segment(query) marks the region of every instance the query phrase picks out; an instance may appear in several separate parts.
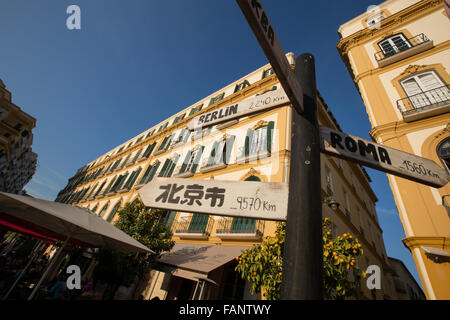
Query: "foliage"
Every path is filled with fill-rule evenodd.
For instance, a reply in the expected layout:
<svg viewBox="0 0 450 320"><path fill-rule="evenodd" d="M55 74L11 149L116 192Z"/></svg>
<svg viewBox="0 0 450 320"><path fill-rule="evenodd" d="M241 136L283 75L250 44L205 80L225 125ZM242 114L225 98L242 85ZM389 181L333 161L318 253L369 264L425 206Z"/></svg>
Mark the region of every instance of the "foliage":
<svg viewBox="0 0 450 320"><path fill-rule="evenodd" d="M120 252L106 248L102 248L97 252L96 257L98 263L94 272L94 280L107 283L113 287L108 290L111 300L119 285L129 286L137 276L142 277L161 252L170 250L176 244L171 239L172 233L168 227L166 227L162 220L165 211L157 210L149 211L142 202L138 201L131 204L127 204L121 209L118 212L119 217L114 225L135 239L155 252L155 254L139 253L126 253Z"/></svg>
<svg viewBox="0 0 450 320"><path fill-rule="evenodd" d="M356 265L356 258L363 254L362 245L352 235L345 233L341 236L333 238L331 234L331 222L327 217L322 221L323 239L323 269L324 267L323 279L324 297L327 299L342 299L353 295L360 281L362 274ZM238 264L235 269L240 273L242 277L252 283L251 293L254 293L263 290L265 297L269 300L276 300L280 299L281 284L282 278L282 261L285 238L285 223L278 223L274 237L266 237L262 243L244 251L240 257L236 257Z"/></svg>

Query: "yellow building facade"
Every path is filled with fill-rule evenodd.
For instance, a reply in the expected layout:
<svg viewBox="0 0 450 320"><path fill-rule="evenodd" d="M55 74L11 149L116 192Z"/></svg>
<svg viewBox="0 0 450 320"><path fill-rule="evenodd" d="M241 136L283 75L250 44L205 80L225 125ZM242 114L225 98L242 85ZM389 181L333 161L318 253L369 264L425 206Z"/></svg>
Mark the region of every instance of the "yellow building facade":
<svg viewBox="0 0 450 320"><path fill-rule="evenodd" d="M168 177L192 179L208 179L238 181L288 182L289 172L292 106L285 106L264 111L196 131L187 131L187 123L196 116L281 87L279 82L270 65L265 65L195 103L136 137L118 146L80 169L58 195L56 201L86 207L107 220L113 222L119 209L126 203L134 201L138 196L139 189L155 177ZM206 299L260 299L261 295L250 296L249 284L242 280L234 270L236 262L235 257L240 255L241 251L261 242L264 236L274 235L276 222L239 218L230 218L189 213L167 212L163 222L171 228L176 245L173 250L159 261L165 267L152 271L147 287L142 290L145 299L187 299L200 297ZM382 271L380 290L369 290L363 280L358 298L365 299L396 299L395 293L380 227L375 209L376 197L370 186L370 178L361 166L322 154L322 194L316 196L324 198L331 197L341 205L334 211L324 203L323 216L333 220L335 234L350 233L359 238L363 246L364 253L357 265L364 270L370 265L378 265ZM340 130L338 125L326 103L318 93L319 122L323 125ZM287 57L294 68L295 57L291 52Z"/></svg>
<svg viewBox="0 0 450 320"><path fill-rule="evenodd" d="M434 160L448 172L450 155L450 92L449 88L450 52L450 22L442 0L388 0L340 26L339 33L341 39L337 46L339 52L364 102L372 128L370 134L376 142L422 157ZM450 195L450 185L439 188L433 188L388 174L389 180L406 236L403 242L413 255L426 295L428 299L450 299L450 220L446 205L446 196Z"/></svg>

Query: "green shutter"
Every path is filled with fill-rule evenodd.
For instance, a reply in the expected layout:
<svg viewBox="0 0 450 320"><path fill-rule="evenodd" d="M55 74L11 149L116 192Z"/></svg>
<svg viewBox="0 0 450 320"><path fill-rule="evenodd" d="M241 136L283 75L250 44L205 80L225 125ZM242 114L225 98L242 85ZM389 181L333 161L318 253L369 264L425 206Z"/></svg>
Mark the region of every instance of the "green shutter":
<svg viewBox="0 0 450 320"><path fill-rule="evenodd" d="M133 186L139 175L142 170L142 168L140 168L136 171L135 171L136 173L132 180L131 180L130 184L128 188L134 187Z"/></svg>
<svg viewBox="0 0 450 320"><path fill-rule="evenodd" d="M223 155L224 160L224 164L229 164L232 151L233 145L235 140L235 136L230 136L230 137L226 139L225 148L224 153L225 151L224 157Z"/></svg>
<svg viewBox="0 0 450 320"><path fill-rule="evenodd" d="M116 190L121 190L122 186L124 183L126 179L129 174L130 173L126 173L121 180L119 184L118 184L116 188L118 189Z"/></svg>
<svg viewBox="0 0 450 320"><path fill-rule="evenodd" d="M166 227L170 229L172 227L174 219L175 219L177 212L175 211L169 211L169 212L166 223Z"/></svg>
<svg viewBox="0 0 450 320"><path fill-rule="evenodd" d="M153 166L149 165L142 178L139 183L140 184L141 184L145 183L145 179L147 178L151 171L152 167Z"/></svg>
<svg viewBox="0 0 450 320"><path fill-rule="evenodd" d="M171 159L171 163L169 168L168 169L168 175L167 173L166 177L171 177L175 168L179 158L180 158L180 155L177 155L172 161Z"/></svg>
<svg viewBox="0 0 450 320"><path fill-rule="evenodd" d="M103 194L104 194L108 193L114 182L116 181L117 177L116 175L111 181L107 188L105 190Z"/></svg>
<svg viewBox="0 0 450 320"><path fill-rule="evenodd" d="M267 128L267 150L269 153L272 152L272 142L274 127L274 121L270 121Z"/></svg>
<svg viewBox="0 0 450 320"><path fill-rule="evenodd" d="M167 135L163 140L159 148L158 147L158 151L161 150L163 150L166 143L169 137Z"/></svg>
<svg viewBox="0 0 450 320"><path fill-rule="evenodd" d="M125 188L130 189L131 187L130 188L130 183L136 174L136 170L135 172L134 170L128 179L124 187Z"/></svg>
<svg viewBox="0 0 450 320"><path fill-rule="evenodd" d="M250 144L252 140L253 132L253 130L248 128L245 140L244 152L243 156L245 157L249 156L250 150Z"/></svg>
<svg viewBox="0 0 450 320"><path fill-rule="evenodd" d="M149 177L146 182L147 182L151 181L156 173L158 168L159 168L160 164L160 162L156 163L158 164L153 165L152 170L152 172L151 172Z"/></svg>
<svg viewBox="0 0 450 320"><path fill-rule="evenodd" d="M166 159L166 160L159 174L159 177L163 177L165 176L165 172L167 168L170 163L170 159Z"/></svg>
<svg viewBox="0 0 450 320"><path fill-rule="evenodd" d="M217 150L216 150L219 144L219 142L215 141L212 147L212 148L207 164L207 166L210 166L214 164L214 160L216 153Z"/></svg>
<svg viewBox="0 0 450 320"><path fill-rule="evenodd" d="M188 151L185 158L184 162L182 164L180 171L180 173L184 173L186 170L186 168L192 153L191 151Z"/></svg>
<svg viewBox="0 0 450 320"><path fill-rule="evenodd" d="M255 232L256 219L244 218L242 218L238 217L240 218L233 218L231 229L231 233L251 233Z"/></svg>
<svg viewBox="0 0 450 320"><path fill-rule="evenodd" d="M193 166L191 168L191 172L194 173L195 173L199 164L203 151L205 147L203 146L201 146L197 153L195 157Z"/></svg>
<svg viewBox="0 0 450 320"><path fill-rule="evenodd" d="M140 155L143 149L140 149L136 154L133 160L133 163L135 163Z"/></svg>
<svg viewBox="0 0 450 320"><path fill-rule="evenodd" d="M204 233L209 219L209 215L203 214L193 214L190 225L189 224L188 232L193 233Z"/></svg>
<svg viewBox="0 0 450 320"><path fill-rule="evenodd" d="M107 222L111 222L115 216L120 207L120 203L121 202L117 203L114 207L106 220Z"/></svg>

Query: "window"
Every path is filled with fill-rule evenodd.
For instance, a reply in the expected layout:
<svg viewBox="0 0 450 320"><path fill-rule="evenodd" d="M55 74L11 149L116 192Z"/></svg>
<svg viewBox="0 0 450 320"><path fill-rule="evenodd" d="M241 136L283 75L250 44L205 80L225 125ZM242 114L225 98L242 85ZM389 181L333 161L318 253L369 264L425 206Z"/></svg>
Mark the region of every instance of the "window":
<svg viewBox="0 0 450 320"><path fill-rule="evenodd" d="M190 130L186 129L181 129L183 130L180 130L176 133L174 138L173 145L180 143L186 143L190 135Z"/></svg>
<svg viewBox="0 0 450 320"><path fill-rule="evenodd" d="M385 18L384 14L382 13L377 13L366 20L368 26L372 26L378 23Z"/></svg>
<svg viewBox="0 0 450 320"><path fill-rule="evenodd" d="M106 204L105 204L101 210L98 215L101 217L105 214L106 210L108 209L109 203L108 203Z"/></svg>
<svg viewBox="0 0 450 320"><path fill-rule="evenodd" d="M262 79L263 77L263 79L273 74L274 72L272 68L267 70L266 69L263 73Z"/></svg>
<svg viewBox="0 0 450 320"><path fill-rule="evenodd" d="M449 90L434 71L427 71L412 76L402 80L400 83L408 98L414 108L420 108L431 105L450 100L450 92Z"/></svg>
<svg viewBox="0 0 450 320"><path fill-rule="evenodd" d="M271 91L273 91L277 90L277 86L274 86L270 89L266 90L260 94L256 94L256 96L257 96L267 93Z"/></svg>
<svg viewBox="0 0 450 320"><path fill-rule="evenodd" d="M128 172L124 174L119 176L115 183L111 189L110 192L115 192L121 189L122 186L126 179L129 174Z"/></svg>
<svg viewBox="0 0 450 320"><path fill-rule="evenodd" d="M188 152L180 170L180 174L183 173L188 172L195 173L196 170L204 149L204 146L202 146L192 151L188 151Z"/></svg>
<svg viewBox="0 0 450 320"><path fill-rule="evenodd" d="M215 97L212 97L209 104L210 105L211 105L223 99L225 94L226 93L223 93Z"/></svg>
<svg viewBox="0 0 450 320"><path fill-rule="evenodd" d="M437 148L437 152L438 156L443 164L445 169L450 173L450 137L448 137L439 144Z"/></svg>
<svg viewBox="0 0 450 320"><path fill-rule="evenodd" d="M98 208L98 205L95 205L93 209L91 210L94 214Z"/></svg>
<svg viewBox="0 0 450 320"><path fill-rule="evenodd" d="M190 116L197 112L201 110L203 106L203 104L200 105L196 107L193 107L189 113L188 117L189 116Z"/></svg>
<svg viewBox="0 0 450 320"><path fill-rule="evenodd" d="M154 134L155 130L154 128L152 131L148 132L148 133L145 138L148 138Z"/></svg>
<svg viewBox="0 0 450 320"><path fill-rule="evenodd" d="M177 162L180 156L178 154L171 159L166 159L166 160L159 174L159 177L171 177L175 168Z"/></svg>
<svg viewBox="0 0 450 320"><path fill-rule="evenodd" d="M158 132L162 131L164 129L168 126L168 122L166 123L163 125L162 124L158 130Z"/></svg>
<svg viewBox="0 0 450 320"><path fill-rule="evenodd" d="M229 160L231 155L233 144L236 136L228 136L230 137L225 137L220 141L216 141L213 145L210 155L207 162L206 166L209 166L225 164L229 164Z"/></svg>
<svg viewBox="0 0 450 320"><path fill-rule="evenodd" d="M146 171L145 171L144 175L140 181L139 184L145 184L151 181L153 178L160 164L159 160L152 165L150 165L148 166Z"/></svg>
<svg viewBox="0 0 450 320"><path fill-rule="evenodd" d="M233 218L231 228L231 233L251 233L255 232L256 220L257 219L248 218L244 218L238 217L240 218ZM253 181L260 182L261 180L256 176L251 176L244 180L247 181Z"/></svg>
<svg viewBox="0 0 450 320"><path fill-rule="evenodd" d="M100 186L94 195L95 198L98 194L100 194L100 193L102 189L106 183L106 179Z"/></svg>
<svg viewBox="0 0 450 320"><path fill-rule="evenodd" d="M181 115L176 117L175 118L172 124L173 125L182 120L182 118L183 120L186 114L185 113Z"/></svg>
<svg viewBox="0 0 450 320"><path fill-rule="evenodd" d="M144 152L142 156L142 158L148 158L151 154L156 145L156 143L154 143L149 145L148 145Z"/></svg>
<svg viewBox="0 0 450 320"><path fill-rule="evenodd" d="M326 186L327 194L328 196L332 196L334 194L333 189L333 184L331 172L328 166L325 166L325 172Z"/></svg>
<svg viewBox="0 0 450 320"><path fill-rule="evenodd" d="M174 134L170 135L172 136L166 136L163 140L159 148L158 147L158 151L166 151L169 147L174 136Z"/></svg>
<svg viewBox="0 0 450 320"><path fill-rule="evenodd" d="M351 217L349 203L349 199L348 194L344 188L343 190L344 202L345 212L346 216L350 219Z"/></svg>
<svg viewBox="0 0 450 320"><path fill-rule="evenodd" d="M393 55L405 50L410 49L411 45L407 38L401 33L392 36L386 39L379 42L378 44L384 54L385 58Z"/></svg>
<svg viewBox="0 0 450 320"><path fill-rule="evenodd" d="M111 212L106 220L107 222L111 222L115 216L121 205L121 204L120 200L113 208L111 211Z"/></svg>
<svg viewBox="0 0 450 320"><path fill-rule="evenodd" d="M248 129L245 140L244 151L243 156L260 155L264 154L266 152L270 154L272 147L272 138L273 134L274 122L272 121L267 123L260 123L253 129Z"/></svg>
<svg viewBox="0 0 450 320"><path fill-rule="evenodd" d="M250 86L250 83L246 80L245 80L241 83L236 85L234 92L235 93L243 89L248 86Z"/></svg>
<svg viewBox="0 0 450 320"><path fill-rule="evenodd" d="M132 188L137 178L142 170L142 168L138 168L140 169L135 170L130 176L124 187L124 189L128 190Z"/></svg>

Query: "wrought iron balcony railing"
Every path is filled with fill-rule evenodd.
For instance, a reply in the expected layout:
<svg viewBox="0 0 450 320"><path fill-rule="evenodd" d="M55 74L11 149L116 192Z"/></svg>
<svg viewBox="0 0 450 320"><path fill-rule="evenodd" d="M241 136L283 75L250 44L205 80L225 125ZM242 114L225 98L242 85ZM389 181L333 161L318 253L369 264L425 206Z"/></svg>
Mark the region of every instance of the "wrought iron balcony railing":
<svg viewBox="0 0 450 320"><path fill-rule="evenodd" d="M445 86L440 87L401 99L397 101L397 106L404 118L406 122L419 119L420 118L442 114L450 111L450 87L447 83Z"/></svg>
<svg viewBox="0 0 450 320"><path fill-rule="evenodd" d="M402 41L395 44L391 44L389 47L375 53L375 59L380 62L386 59L397 55L401 53L411 49L417 47L426 43L431 43L429 39L423 33L416 36L407 39L407 41Z"/></svg>

